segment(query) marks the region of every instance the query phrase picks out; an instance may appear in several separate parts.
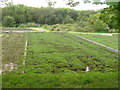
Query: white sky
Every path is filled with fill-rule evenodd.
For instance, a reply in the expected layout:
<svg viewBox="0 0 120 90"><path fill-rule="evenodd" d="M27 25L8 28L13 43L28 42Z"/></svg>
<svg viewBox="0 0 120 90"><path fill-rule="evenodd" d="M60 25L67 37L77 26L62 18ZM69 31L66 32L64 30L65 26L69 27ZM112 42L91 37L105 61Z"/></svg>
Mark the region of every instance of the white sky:
<svg viewBox="0 0 120 90"><path fill-rule="evenodd" d="M107 5L106 4L102 5L98 5L90 4L86 3L88 4L85 4L82 2L77 6L75 7L70 7L66 5L66 0L50 0L52 1L56 1L57 2L54 7L57 8L62 8L63 7L68 8L72 8L78 10L97 10L107 7ZM13 0L13 3L16 4L23 4L29 6L35 7L39 7L44 6L42 7L47 7L48 5L46 0ZM74 0L76 1L83 1L81 0Z"/></svg>

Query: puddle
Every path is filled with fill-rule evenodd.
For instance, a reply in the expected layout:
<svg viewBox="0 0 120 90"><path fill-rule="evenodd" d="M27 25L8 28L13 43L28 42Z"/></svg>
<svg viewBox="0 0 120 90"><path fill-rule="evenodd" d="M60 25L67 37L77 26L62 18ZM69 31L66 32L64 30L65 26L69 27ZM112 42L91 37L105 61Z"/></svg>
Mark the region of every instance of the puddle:
<svg viewBox="0 0 120 90"><path fill-rule="evenodd" d="M11 63L7 64L4 64L0 66L3 68L0 68L0 74L3 73L12 71L13 69L17 69L17 64Z"/></svg>

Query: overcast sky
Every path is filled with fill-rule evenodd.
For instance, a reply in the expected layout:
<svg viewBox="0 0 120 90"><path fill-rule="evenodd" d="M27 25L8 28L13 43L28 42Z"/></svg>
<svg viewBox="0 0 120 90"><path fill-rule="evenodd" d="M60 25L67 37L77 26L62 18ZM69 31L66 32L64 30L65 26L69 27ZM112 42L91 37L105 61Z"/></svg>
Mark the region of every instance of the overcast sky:
<svg viewBox="0 0 120 90"><path fill-rule="evenodd" d="M16 4L23 4L28 6L37 7L47 7L48 5L46 1L47 0L13 0L13 3ZM83 0L74 0L76 1L80 1L81 3L77 6L72 9L81 10L97 10L107 7L107 5L106 4L102 5L98 5L90 4L86 3L88 4L83 4L85 3L81 2ZM72 8L66 5L66 0L50 0L52 1L56 1L57 2L54 7L57 8L61 8L63 7L68 8Z"/></svg>

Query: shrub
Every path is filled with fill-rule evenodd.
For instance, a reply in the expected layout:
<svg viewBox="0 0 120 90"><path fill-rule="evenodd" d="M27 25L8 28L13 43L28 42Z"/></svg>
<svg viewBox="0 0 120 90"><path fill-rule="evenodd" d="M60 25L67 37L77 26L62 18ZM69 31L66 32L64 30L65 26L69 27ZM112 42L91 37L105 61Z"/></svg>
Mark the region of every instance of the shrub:
<svg viewBox="0 0 120 90"><path fill-rule="evenodd" d="M94 32L94 30L90 27L86 27L82 28L82 27L78 30L81 32Z"/></svg>
<svg viewBox="0 0 120 90"><path fill-rule="evenodd" d="M7 17L4 17L2 24L3 26L8 27L12 27L16 26L14 18L10 16L5 16Z"/></svg>
<svg viewBox="0 0 120 90"><path fill-rule="evenodd" d="M100 21L96 21L92 26L91 24L92 29L93 29L97 32L108 32L107 25L104 23Z"/></svg>
<svg viewBox="0 0 120 90"><path fill-rule="evenodd" d="M40 27L42 25L32 22L28 23L24 23L19 25L19 27Z"/></svg>
<svg viewBox="0 0 120 90"><path fill-rule="evenodd" d="M56 24L51 26L53 27L51 28L56 28L60 26L60 24Z"/></svg>
<svg viewBox="0 0 120 90"><path fill-rule="evenodd" d="M44 24L46 25L41 25L47 29L52 30L53 29L51 25L50 25Z"/></svg>
<svg viewBox="0 0 120 90"><path fill-rule="evenodd" d="M66 18L65 16L64 23L65 24L69 24L67 23L71 24L69 23L75 23L75 22L71 17L67 16Z"/></svg>

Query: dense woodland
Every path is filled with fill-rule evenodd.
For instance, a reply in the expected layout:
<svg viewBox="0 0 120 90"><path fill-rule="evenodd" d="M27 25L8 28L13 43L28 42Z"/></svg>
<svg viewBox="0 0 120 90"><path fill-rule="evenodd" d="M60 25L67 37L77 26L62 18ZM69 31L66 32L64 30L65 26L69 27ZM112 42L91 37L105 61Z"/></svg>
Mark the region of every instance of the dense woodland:
<svg viewBox="0 0 120 90"><path fill-rule="evenodd" d="M13 3L9 3L6 7L2 8L2 16L1 20L3 28L4 27L37 27L44 26L49 29L59 31L63 30L64 31L75 31L92 32L116 32L119 30L115 28L116 22L115 18L113 21L110 17L114 15L115 10L112 11L111 10L112 8L112 7L97 11L89 11L91 10L83 11L78 11L73 9L63 8L44 7L38 8L32 7L28 7L22 4L16 5L11 4ZM111 11L110 15L108 15L102 14L106 12L106 11L109 12ZM104 17L104 21L103 19Z"/></svg>

